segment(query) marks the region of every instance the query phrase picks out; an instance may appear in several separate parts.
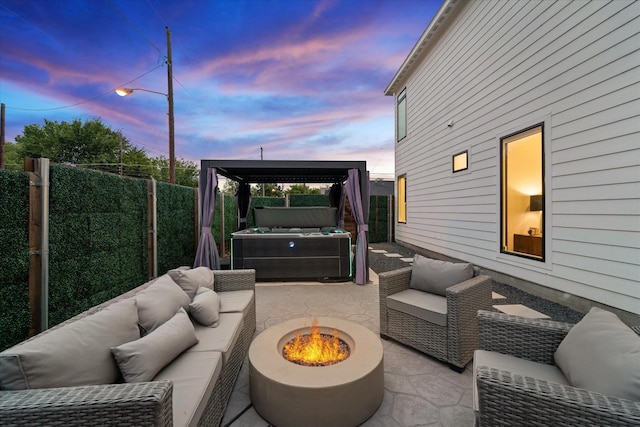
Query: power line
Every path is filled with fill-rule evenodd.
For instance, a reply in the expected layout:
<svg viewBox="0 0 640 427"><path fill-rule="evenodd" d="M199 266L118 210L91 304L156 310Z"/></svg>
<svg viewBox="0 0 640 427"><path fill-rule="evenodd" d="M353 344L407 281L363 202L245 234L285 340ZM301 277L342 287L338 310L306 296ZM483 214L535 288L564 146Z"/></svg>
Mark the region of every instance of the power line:
<svg viewBox="0 0 640 427"><path fill-rule="evenodd" d="M42 109L35 109L6 106L7 110L8 109L23 111L32 111L36 112L41 111L48 111L59 110L73 107L87 103L93 101L106 95L114 92L115 88L113 88L108 91L88 99L69 105L58 107ZM160 64L154 68L131 80L117 87L125 86L136 81L150 73L155 70L164 66L164 64Z"/></svg>
<svg viewBox="0 0 640 427"><path fill-rule="evenodd" d="M57 40L53 37L28 20L24 18L17 13L10 9L5 5L4 4L0 4L0 6L16 16L18 18L26 23L42 34L46 37L53 41L62 45L62 43Z"/></svg>
<svg viewBox="0 0 640 427"><path fill-rule="evenodd" d="M142 33L124 14L109 0L105 0L128 25L133 29L146 41L160 53L160 55L163 55L162 51Z"/></svg>

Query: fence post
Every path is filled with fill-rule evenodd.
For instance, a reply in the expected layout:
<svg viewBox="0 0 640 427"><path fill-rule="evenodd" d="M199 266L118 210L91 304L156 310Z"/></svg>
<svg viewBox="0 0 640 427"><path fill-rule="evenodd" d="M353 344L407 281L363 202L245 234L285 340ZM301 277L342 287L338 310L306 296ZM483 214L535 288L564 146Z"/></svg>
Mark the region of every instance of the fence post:
<svg viewBox="0 0 640 427"><path fill-rule="evenodd" d="M225 257L226 252L225 229L225 194L221 192L216 191L216 197L219 193L220 197L220 240L219 238L221 248L220 257Z"/></svg>
<svg viewBox="0 0 640 427"><path fill-rule="evenodd" d="M48 328L48 292L49 270L49 246L48 241L49 227L49 160L42 158L38 159L24 158L24 170L29 173L29 245L30 255L29 278L29 303L31 315L31 325L28 336L32 336Z"/></svg>
<svg viewBox="0 0 640 427"><path fill-rule="evenodd" d="M199 198L199 190L197 187L193 189L194 199L194 203L193 207L194 211L194 257L197 250L199 241L200 231L200 223L201 219L200 215Z"/></svg>
<svg viewBox="0 0 640 427"><path fill-rule="evenodd" d="M147 183L148 234L147 244L148 258L148 276L150 280L157 277L157 199L156 180L152 177Z"/></svg>

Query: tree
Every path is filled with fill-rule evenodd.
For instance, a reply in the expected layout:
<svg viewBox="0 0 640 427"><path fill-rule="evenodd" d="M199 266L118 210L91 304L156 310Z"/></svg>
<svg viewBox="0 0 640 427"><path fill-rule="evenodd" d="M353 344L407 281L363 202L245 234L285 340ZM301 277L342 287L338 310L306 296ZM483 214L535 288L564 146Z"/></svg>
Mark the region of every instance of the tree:
<svg viewBox="0 0 640 427"><path fill-rule="evenodd" d="M122 143L123 154L135 149L124 136L119 132L114 131L97 119L88 120L83 123L80 119L76 119L71 122L60 122L45 120L42 126L36 124L26 125L22 134L15 137L17 153L20 158L30 157L34 158L43 157L50 159L53 163L81 165L89 165L114 164L119 163L120 147Z"/></svg>
<svg viewBox="0 0 640 427"><path fill-rule="evenodd" d="M320 189L316 188L311 188L307 186L304 184L295 184L285 191L286 194L320 194Z"/></svg>
<svg viewBox="0 0 640 427"><path fill-rule="evenodd" d="M144 151L132 145L120 131L114 131L97 118L83 122L77 118L70 123L45 120L43 125L33 124L25 126L23 133L15 138L16 143L6 145L12 146L10 161L22 165L24 157L42 157L50 159L52 163L75 165L117 174L146 179L152 178L168 182L168 161L165 157L151 158ZM179 158L176 162L176 184L197 188L199 172L196 163ZM122 150L122 166L120 162L120 154Z"/></svg>
<svg viewBox="0 0 640 427"><path fill-rule="evenodd" d="M264 197L282 197L284 194L281 187L276 184L270 183L261 183L252 188L252 196L263 196L263 186L264 188Z"/></svg>
<svg viewBox="0 0 640 427"><path fill-rule="evenodd" d="M5 170L23 171L23 158L18 155L16 143L6 142L5 147Z"/></svg>
<svg viewBox="0 0 640 427"><path fill-rule="evenodd" d="M176 160L175 167L175 184L191 187L198 187L199 172L197 165L193 162L181 158ZM169 180L169 160L162 156L151 160L154 167L153 177L158 180L168 182Z"/></svg>
<svg viewBox="0 0 640 427"><path fill-rule="evenodd" d="M221 191L226 194L234 195L237 191L239 183L237 181L230 179L227 178L223 187Z"/></svg>

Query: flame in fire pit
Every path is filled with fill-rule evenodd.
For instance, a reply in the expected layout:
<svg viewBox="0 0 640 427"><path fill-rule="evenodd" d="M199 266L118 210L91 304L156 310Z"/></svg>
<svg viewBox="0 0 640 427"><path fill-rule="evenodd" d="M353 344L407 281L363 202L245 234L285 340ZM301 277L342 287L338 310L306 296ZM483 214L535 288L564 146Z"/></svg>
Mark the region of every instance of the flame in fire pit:
<svg viewBox="0 0 640 427"><path fill-rule="evenodd" d="M311 328L310 334L303 335L299 334L293 339L286 343L283 350L283 354L286 359L297 364L308 366L325 366L337 363L349 357L349 348L347 344L339 338L338 330L334 328L333 335L323 334L318 326L318 320L314 318Z"/></svg>

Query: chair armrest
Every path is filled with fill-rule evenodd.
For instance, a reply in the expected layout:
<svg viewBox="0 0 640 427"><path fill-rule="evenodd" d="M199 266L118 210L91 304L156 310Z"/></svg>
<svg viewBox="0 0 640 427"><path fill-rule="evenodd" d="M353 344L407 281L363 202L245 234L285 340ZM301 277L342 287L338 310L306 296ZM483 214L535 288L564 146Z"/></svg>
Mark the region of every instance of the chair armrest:
<svg viewBox="0 0 640 427"><path fill-rule="evenodd" d="M472 359L474 351L479 348L478 325L477 314L479 310L491 310L493 280L488 275L479 275L446 289L447 309L448 350L448 360L456 366L463 367Z"/></svg>
<svg viewBox="0 0 640 427"><path fill-rule="evenodd" d="M239 270L214 270L214 291L219 292L241 290L255 290L255 269L241 269Z"/></svg>
<svg viewBox="0 0 640 427"><path fill-rule="evenodd" d="M500 313L485 311L479 311L478 320L480 340L480 348L489 351L494 351L545 364L554 364L554 354L559 345L573 325L573 324L541 319L532 319Z"/></svg>
<svg viewBox="0 0 640 427"><path fill-rule="evenodd" d="M385 299L388 296L409 288L410 281L411 277L412 267L405 267L397 270L381 273L379 275L379 288L380 296L384 295Z"/></svg>
<svg viewBox="0 0 640 427"><path fill-rule="evenodd" d="M486 426L500 425L529 426L555 425L576 426L623 426L640 425L640 403L569 386L524 376L485 366L477 366L476 371L481 425Z"/></svg>
<svg viewBox="0 0 640 427"><path fill-rule="evenodd" d="M388 319L387 302L386 298L390 295L400 292L409 288L412 267L407 267L396 270L382 273L379 274L379 305L380 327L380 332L381 336L386 337L388 333Z"/></svg>
<svg viewBox="0 0 640 427"><path fill-rule="evenodd" d="M0 419L2 425L46 425L85 426L89 425L112 426L134 425L143 426L173 426L172 403L173 384L169 381L153 382L118 384L10 391L0 391Z"/></svg>

